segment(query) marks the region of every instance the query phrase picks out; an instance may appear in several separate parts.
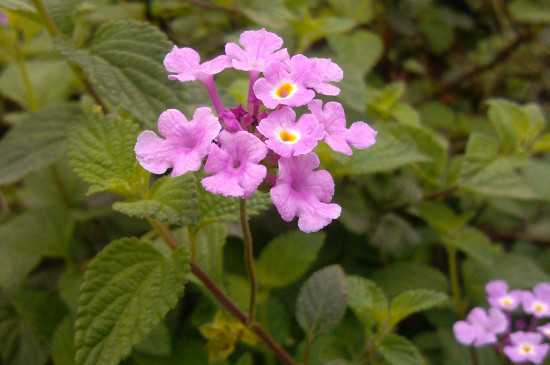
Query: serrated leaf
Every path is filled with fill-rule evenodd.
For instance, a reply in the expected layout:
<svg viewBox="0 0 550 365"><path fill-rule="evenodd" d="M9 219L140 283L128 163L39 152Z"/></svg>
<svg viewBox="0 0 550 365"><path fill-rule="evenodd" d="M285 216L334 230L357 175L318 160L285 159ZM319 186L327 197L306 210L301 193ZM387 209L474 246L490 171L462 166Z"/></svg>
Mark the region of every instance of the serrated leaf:
<svg viewBox="0 0 550 365"><path fill-rule="evenodd" d="M430 289L444 292L448 291L449 286L446 276L438 270L430 266L412 262L402 262L391 265L388 265L381 269L373 273L372 278L382 288L389 298L392 298L407 290L414 289Z"/></svg>
<svg viewBox="0 0 550 365"><path fill-rule="evenodd" d="M448 298L446 294L436 291L424 289L419 289L415 290L410 290L402 293L393 299L390 305L390 317L392 325L394 326L402 320L410 315L433 307L444 303Z"/></svg>
<svg viewBox="0 0 550 365"><path fill-rule="evenodd" d="M80 114L80 110L76 105L64 104L49 107L28 117L16 126L4 136L0 142L0 185L13 183L30 172L35 171L47 166L59 158L65 151L67 132L70 122Z"/></svg>
<svg viewBox="0 0 550 365"><path fill-rule="evenodd" d="M112 22L104 24L98 29L88 49L75 49L66 37L57 37L54 42L56 49L64 55L67 59L80 65L99 92L109 103L128 112L147 126L153 128L160 114L167 109L180 107L188 102L189 91L184 98L184 91L187 87L181 83L168 80L166 71L163 66L163 59L170 50L172 46L163 33L148 23L131 20Z"/></svg>
<svg viewBox="0 0 550 365"><path fill-rule="evenodd" d="M541 25L550 23L550 6L544 1L522 0L516 0L509 3L508 9L513 17L519 21L530 24L541 24Z"/></svg>
<svg viewBox="0 0 550 365"><path fill-rule="evenodd" d="M74 14L79 6L84 0L48 0L47 3L48 10L61 33L70 36L74 29L74 21L75 23Z"/></svg>
<svg viewBox="0 0 550 365"><path fill-rule="evenodd" d="M172 224L189 225L197 225L199 218L198 203L196 190L195 177L191 174L185 174L175 178L167 176L161 178L154 183L150 190L147 198L135 201L128 200L121 202L117 202L113 204L113 209L121 212L130 216L141 218L149 217L164 222Z"/></svg>
<svg viewBox="0 0 550 365"><path fill-rule="evenodd" d="M75 365L74 330L74 321L71 315L67 315L63 320L54 333L51 347L52 357L54 365Z"/></svg>
<svg viewBox="0 0 550 365"><path fill-rule="evenodd" d="M71 167L80 177L91 184L88 194L104 191L108 191L128 197L135 196L144 176L148 176L146 172L139 166L134 153L134 148L139 130L138 126L126 120L117 119L98 113L86 115L71 131L68 145L69 155L71 159Z"/></svg>
<svg viewBox="0 0 550 365"><path fill-rule="evenodd" d="M364 321L367 320L366 315L379 322L385 317L388 310L388 301L382 289L374 282L365 278L357 276L347 276L346 281L348 289L348 301L347 305L351 308L358 317Z"/></svg>
<svg viewBox="0 0 550 365"><path fill-rule="evenodd" d="M94 364L115 365L130 354L132 347L140 342L157 325L170 309L174 307L183 292L189 270L187 251L182 246L167 258L150 245L135 238L127 238L113 242L97 255L90 265L81 288L79 306L76 324L75 346L77 350L76 363L89 365Z"/></svg>
<svg viewBox="0 0 550 365"><path fill-rule="evenodd" d="M347 300L347 291L344 273L340 266L334 265L324 268L314 273L304 284L300 290L297 300L296 318L298 322L307 335L310 341L319 335L329 331L339 323L345 313Z"/></svg>
<svg viewBox="0 0 550 365"><path fill-rule="evenodd" d="M18 315L17 311L7 300L6 296L2 295L0 302L0 352L2 355L2 360L11 365L41 365L46 363L48 356L46 345L31 325Z"/></svg>
<svg viewBox="0 0 550 365"><path fill-rule="evenodd" d="M199 225L201 226L212 223L231 221L239 221L239 198L233 197L225 197L219 194L213 194L204 190L199 181L205 176L202 174L197 174L197 192L198 196L200 220ZM246 200L247 215L249 217L259 214L271 206L270 195L256 191L252 196Z"/></svg>
<svg viewBox="0 0 550 365"><path fill-rule="evenodd" d="M417 151L430 158L431 162L416 162L413 165L420 173L429 179L435 180L443 174L447 165L447 142L441 138L428 128L409 124L394 124L389 128L389 132L397 139L405 144L413 146Z"/></svg>
<svg viewBox="0 0 550 365"><path fill-rule="evenodd" d="M260 285L270 288L282 287L294 282L298 279L306 272L317 257L317 255L322 246L326 236L323 232L319 232L308 234L297 231L291 231L278 236L274 239L264 248L255 264L256 272Z"/></svg>
<svg viewBox="0 0 550 365"><path fill-rule="evenodd" d="M444 235L441 237L442 241L445 245L459 250L463 252L467 255L481 262L489 265L492 264L492 260L493 252L491 246L491 242L487 236L482 232L472 227L466 227L454 234Z"/></svg>
<svg viewBox="0 0 550 365"><path fill-rule="evenodd" d="M161 356L165 356L170 355L171 351L171 340L169 330L167 326L163 321L158 326L153 329L140 343L136 345L135 350L140 352L152 355Z"/></svg>
<svg viewBox="0 0 550 365"><path fill-rule="evenodd" d="M336 167L335 175L345 175L368 174L379 172L385 172L414 163L431 161L431 158L417 150L414 146L406 144L387 134L379 133L375 144L368 149L354 151L354 154L344 161L341 166Z"/></svg>
<svg viewBox="0 0 550 365"><path fill-rule="evenodd" d="M385 360L392 365L425 365L426 362L415 345L405 338L393 333L389 333L377 342L377 349Z"/></svg>

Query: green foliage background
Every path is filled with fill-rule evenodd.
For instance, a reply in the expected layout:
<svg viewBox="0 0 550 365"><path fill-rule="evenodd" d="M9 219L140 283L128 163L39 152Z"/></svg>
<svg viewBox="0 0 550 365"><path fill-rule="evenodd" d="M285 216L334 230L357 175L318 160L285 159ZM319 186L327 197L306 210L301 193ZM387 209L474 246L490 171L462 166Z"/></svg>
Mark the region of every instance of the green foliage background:
<svg viewBox="0 0 550 365"><path fill-rule="evenodd" d="M236 41L243 30L265 28L280 35L291 54L330 58L345 70L337 100L345 106L348 121L365 120L378 131L376 145L347 157L321 144L316 149L322 164L336 178L335 202L343 207L342 216L322 232L306 235L279 218L266 193L256 193L246 202L254 239L255 267L259 283L258 322L294 359L312 364L503 364L489 349L469 350L455 341L450 327L474 306L485 306L485 284L490 280L505 279L512 288L528 289L540 282L550 282L550 127L550 6L546 0L419 0L192 0L96 1L78 0L3 0L0 5L10 24L0 27L0 350L2 363L18 365L129 364L275 364L278 360L240 321L226 314L200 278L190 274L190 259L245 313L250 295L242 254L238 199L211 195L200 187L200 172L175 178L152 176L138 165L132 148L141 129L155 129L159 113L173 107L188 115L211 102L200 84L168 81L162 60L173 44L195 48L205 61L222 53L225 42ZM228 69L215 77L226 106L246 101L248 74ZM158 221L182 244L173 251L162 242Z"/></svg>

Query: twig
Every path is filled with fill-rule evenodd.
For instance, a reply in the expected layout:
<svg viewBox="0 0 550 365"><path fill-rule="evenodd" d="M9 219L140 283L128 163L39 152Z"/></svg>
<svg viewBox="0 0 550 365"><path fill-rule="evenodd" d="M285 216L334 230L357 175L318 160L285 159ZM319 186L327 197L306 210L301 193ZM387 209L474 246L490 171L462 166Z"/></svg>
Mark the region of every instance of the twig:
<svg viewBox="0 0 550 365"><path fill-rule="evenodd" d="M481 73L492 68L505 60L524 42L532 39L534 35L530 32L522 32L517 38L501 51L490 61L482 65L480 65L460 75L451 81L441 84L435 94L436 97L456 87L466 80L468 80Z"/></svg>
<svg viewBox="0 0 550 365"><path fill-rule="evenodd" d="M249 317L247 325L255 321L255 312L256 302L257 286L253 263L253 251L252 238L248 222L246 210L246 199L239 198L239 203L240 222L243 236L244 250L244 258L247 272L250 283Z"/></svg>
<svg viewBox="0 0 550 365"><path fill-rule="evenodd" d="M206 288L218 301L225 309L233 315L241 322L249 327L266 345L279 359L284 365L297 365L297 363L269 334L265 332L257 322L251 322L248 316L242 311L236 305L212 280L199 266L192 262L190 264L192 273L203 283ZM179 243L170 230L164 223L150 218L146 218L159 235L166 243L171 250L175 250L179 247Z"/></svg>

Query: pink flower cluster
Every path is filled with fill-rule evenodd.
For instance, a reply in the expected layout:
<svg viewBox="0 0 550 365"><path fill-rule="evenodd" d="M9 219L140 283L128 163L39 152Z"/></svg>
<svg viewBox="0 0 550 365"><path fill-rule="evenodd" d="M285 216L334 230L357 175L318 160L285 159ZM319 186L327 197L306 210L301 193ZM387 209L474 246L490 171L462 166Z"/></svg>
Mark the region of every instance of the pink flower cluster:
<svg viewBox="0 0 550 365"><path fill-rule="evenodd" d="M488 301L491 307L487 312L479 307L474 308L468 315L466 321L459 321L454 324L453 329L455 336L460 343L477 347L489 344L493 345L496 350L503 353L514 363L524 363L531 362L537 364L541 364L546 356L550 345L546 343L542 343L545 339L550 341L550 322L543 325L538 324L540 319L550 318L550 283L538 283L532 291L514 290L509 291L507 283L499 280L489 282L485 287L488 294ZM521 306L525 315L532 315L531 319L527 321L523 318L513 321L512 313Z"/></svg>
<svg viewBox="0 0 550 365"><path fill-rule="evenodd" d="M217 116L208 107L198 108L190 122L179 110L171 109L162 113L158 121L158 131L162 137L151 131L144 131L138 138L135 150L139 163L151 173L161 174L172 167L172 177L199 170L205 157L204 171L210 175L200 182L207 191L222 195L249 198L264 180L271 185L271 199L284 221L290 221L297 216L299 228L305 232L317 231L339 217L342 208L330 202L334 194L334 181L328 171L318 170L320 160L313 150L321 139L335 151L348 155L353 154L350 146L366 149L375 143L376 132L364 122L355 122L347 129L344 109L340 103L330 101L324 105L321 100L315 98L317 94L339 95L340 89L330 83L342 80L343 73L339 66L329 59L311 58L298 54L291 58L286 49L281 49L283 41L278 35L263 30L245 31L239 38L240 45L231 42L225 45L225 54L200 64L200 55L193 49L174 47L164 60L165 69L173 73L167 78L183 82L199 80L206 86ZM213 79L214 75L229 67L249 73L250 81L246 109L240 105L232 109L225 108L216 90ZM297 117L294 107L307 106L309 112ZM278 167L278 176L269 174L275 167Z"/></svg>

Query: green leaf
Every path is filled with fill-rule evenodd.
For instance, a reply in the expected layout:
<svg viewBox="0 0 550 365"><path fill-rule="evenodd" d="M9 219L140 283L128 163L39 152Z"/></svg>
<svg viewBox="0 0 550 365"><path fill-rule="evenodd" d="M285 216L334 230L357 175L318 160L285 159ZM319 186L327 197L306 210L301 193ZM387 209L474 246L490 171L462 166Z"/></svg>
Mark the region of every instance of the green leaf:
<svg viewBox="0 0 550 365"><path fill-rule="evenodd" d="M372 0L363 0L359 1L355 0L329 0L331 7L337 12L353 20L358 23L369 23L374 15L374 11L373 7Z"/></svg>
<svg viewBox="0 0 550 365"><path fill-rule="evenodd" d="M306 13L305 17L300 19L294 19L290 20L290 24L294 27L299 38L298 47L300 50L304 50L311 46L316 41L331 35L344 33L353 28L355 24L351 19L346 18L326 16L312 19L310 15Z"/></svg>
<svg viewBox="0 0 550 365"><path fill-rule="evenodd" d="M550 200L550 164L546 162L533 160L528 160L521 168L524 177L525 176L531 187L538 195L547 200Z"/></svg>
<svg viewBox="0 0 550 365"><path fill-rule="evenodd" d="M409 212L418 216L424 220L440 234L451 234L455 233L467 223L472 216L471 214L464 214L457 216L452 209L451 209L446 205L442 203L431 201L421 201L411 206Z"/></svg>
<svg viewBox="0 0 550 365"><path fill-rule="evenodd" d="M164 111L171 108L178 108L190 101L184 95L185 86L181 83L168 80L163 64L163 59L172 46L163 33L148 23L131 20L107 23L101 26L96 33L88 49L75 49L66 37L57 37L54 42L56 49L64 55L67 59L80 65L99 92L109 103L128 112L147 126L154 127L159 115ZM187 91L186 96L192 95Z"/></svg>
<svg viewBox="0 0 550 365"><path fill-rule="evenodd" d="M426 362L416 347L410 341L405 338L393 333L389 333L377 342L377 349L385 360L392 365L425 365Z"/></svg>
<svg viewBox="0 0 550 365"><path fill-rule="evenodd" d="M93 114L87 114L85 118L71 130L68 146L69 154L71 158L71 167L80 177L91 184L88 194L104 191L108 191L128 197L134 196L143 183L144 176L149 176L139 165L135 156L134 149L139 129L137 125L126 120L117 119L98 113Z"/></svg>
<svg viewBox="0 0 550 365"><path fill-rule="evenodd" d="M388 301L382 289L374 282L365 278L357 276L347 276L346 281L349 293L348 298L348 305L360 319L365 319L365 315L372 317L375 321L379 322L386 316L388 309Z"/></svg>
<svg viewBox="0 0 550 365"><path fill-rule="evenodd" d="M63 320L56 330L53 336L51 351L54 365L75 365L74 330L74 321L71 315L67 315Z"/></svg>
<svg viewBox="0 0 550 365"><path fill-rule="evenodd" d="M69 245L72 235L74 227L74 222L68 211L62 208L43 208L39 209L31 210L17 216L4 224L0 228L0 241L5 248L17 255L19 254L27 256L68 256L69 252Z"/></svg>
<svg viewBox="0 0 550 365"><path fill-rule="evenodd" d="M25 67L29 70L33 70L29 74L30 83L37 103L40 108L65 100L69 95L71 90L69 88L74 77L67 63L63 60L30 60L25 62ZM12 62L4 69L0 78L0 93L19 104L28 110L31 109L29 103L19 66L16 62Z"/></svg>
<svg viewBox="0 0 550 365"><path fill-rule="evenodd" d="M167 326L163 321L158 326L153 329L141 342L135 346L135 350L141 353L145 353L150 355L163 356L169 355L172 351L171 346L171 340L169 330Z"/></svg>
<svg viewBox="0 0 550 365"><path fill-rule="evenodd" d="M436 269L430 266L413 262L402 262L389 265L373 273L372 278L375 282L379 284L387 295L392 298L407 290L414 289L430 289L444 292L448 292L449 286L446 276Z"/></svg>
<svg viewBox="0 0 550 365"><path fill-rule="evenodd" d="M84 0L47 0L47 6L48 10L61 33L69 36L73 33L75 20L75 13Z"/></svg>
<svg viewBox="0 0 550 365"><path fill-rule="evenodd" d="M19 315L14 307L7 300L6 295L0 296L0 352L2 355L2 360L11 365L41 365L46 363L48 356L47 349L45 344L31 324L26 321Z"/></svg>
<svg viewBox="0 0 550 365"><path fill-rule="evenodd" d="M444 303L448 298L446 294L437 291L422 289L418 289L414 290L410 290L402 293L393 299L390 305L390 316L393 327L394 326L405 318L412 314L425 310Z"/></svg>
<svg viewBox="0 0 550 365"><path fill-rule="evenodd" d="M197 191L199 204L200 218L199 225L203 226L211 223L231 221L239 221L239 198L233 197L225 197L219 194L213 194L207 191L201 186L199 182L204 176L203 174L197 174ZM249 217L256 215L267 209L271 204L270 195L256 191L252 196L247 199L246 204L248 218Z"/></svg>
<svg viewBox="0 0 550 365"><path fill-rule="evenodd" d="M449 49L452 45L455 39L453 29L451 25L443 19L438 17L432 19L421 21L419 28L420 33L425 37L430 48L436 53L441 53Z"/></svg>
<svg viewBox="0 0 550 365"><path fill-rule="evenodd" d="M345 313L347 300L347 291L344 273L340 266L334 265L324 268L314 273L304 284L300 290L297 300L296 318L301 327L306 333L308 338L312 340L319 335L327 332L334 328L340 321Z"/></svg>
<svg viewBox="0 0 550 365"><path fill-rule="evenodd" d="M508 4L508 9L513 17L518 21L530 24L550 24L550 6L547 2L543 1L523 0L514 0Z"/></svg>
<svg viewBox="0 0 550 365"><path fill-rule="evenodd" d="M466 227L454 234L444 235L441 237L442 241L445 245L459 250L463 252L467 255L483 263L488 264L492 264L492 253L491 242L487 236L483 232L471 227Z"/></svg>
<svg viewBox="0 0 550 365"><path fill-rule="evenodd" d="M344 161L341 165L336 167L335 175L345 175L368 174L379 172L385 172L414 163L430 161L431 158L419 151L413 146L402 142L390 135L380 131L376 138L376 143L368 149L354 151L354 154Z"/></svg>
<svg viewBox="0 0 550 365"><path fill-rule="evenodd" d="M90 265L81 288L80 300L76 324L75 346L77 350L76 364L94 364L115 365L130 354L132 347L140 342L176 304L183 291L189 271L187 251L182 246L169 256L164 256L150 245L135 238L129 238L113 242L97 255Z"/></svg>
<svg viewBox="0 0 550 365"><path fill-rule="evenodd" d="M80 114L80 110L77 106L66 104L49 107L28 117L16 126L4 136L0 142L0 186L13 183L30 172L39 170L55 161L64 153L67 136L67 130L72 119Z"/></svg>
<svg viewBox="0 0 550 365"><path fill-rule="evenodd" d="M257 277L260 284L269 288L273 288L285 286L292 283L301 277L310 267L317 257L318 253L322 246L326 236L323 232L319 232L308 234L297 231L291 231L283 234L277 237L268 244L261 253L255 264Z"/></svg>
<svg viewBox="0 0 550 365"><path fill-rule="evenodd" d="M194 175L190 174L186 174L175 178L168 176L161 178L154 183L149 192L149 196L145 199L134 201L128 200L121 202L117 202L112 205L114 209L130 216L141 218L149 217L166 223L185 225L196 225L199 219L198 204L195 179Z"/></svg>
<svg viewBox="0 0 550 365"><path fill-rule="evenodd" d="M293 14L288 10L282 0L274 0L263 2L264 1L244 0L241 6L242 13L252 21L269 29L278 30L283 31L288 25L288 20L293 18Z"/></svg>
<svg viewBox="0 0 550 365"><path fill-rule="evenodd" d="M447 165L447 142L427 128L420 126L416 126L408 124L395 124L390 127L389 131L398 140L409 145L414 146L417 151L430 158L431 162L417 162L413 164L413 167L428 179L435 180L443 174Z"/></svg>
<svg viewBox="0 0 550 365"><path fill-rule="evenodd" d="M35 8L30 1L26 0L3 0L0 4L0 9L2 9L10 11L36 21L40 21L40 17L37 12Z"/></svg>

